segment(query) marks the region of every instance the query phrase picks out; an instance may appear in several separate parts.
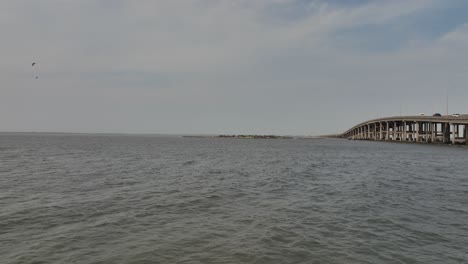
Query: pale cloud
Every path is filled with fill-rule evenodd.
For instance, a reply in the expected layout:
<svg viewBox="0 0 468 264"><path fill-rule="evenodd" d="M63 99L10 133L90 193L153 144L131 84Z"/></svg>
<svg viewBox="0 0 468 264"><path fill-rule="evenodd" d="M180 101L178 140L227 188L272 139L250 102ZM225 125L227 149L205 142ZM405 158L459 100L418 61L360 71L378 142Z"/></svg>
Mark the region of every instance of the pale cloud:
<svg viewBox="0 0 468 264"><path fill-rule="evenodd" d="M464 24L462 25L461 25L457 28L447 33L441 37L438 44L439 46L452 45L458 46L459 45L464 45L468 44L468 24Z"/></svg>

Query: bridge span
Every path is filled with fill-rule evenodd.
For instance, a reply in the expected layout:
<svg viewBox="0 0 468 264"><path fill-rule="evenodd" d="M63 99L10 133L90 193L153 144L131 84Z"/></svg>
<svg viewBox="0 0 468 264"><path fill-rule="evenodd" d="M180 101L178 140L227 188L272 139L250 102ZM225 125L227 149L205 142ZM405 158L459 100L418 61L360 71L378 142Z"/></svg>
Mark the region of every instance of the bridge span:
<svg viewBox="0 0 468 264"><path fill-rule="evenodd" d="M343 133L337 136L342 138L346 138L356 140L372 140L389 141L412 142L438 143L453 144L467 144L468 134L467 136L468 120L468 114L457 116L400 116L379 118L363 122L355 126Z"/></svg>

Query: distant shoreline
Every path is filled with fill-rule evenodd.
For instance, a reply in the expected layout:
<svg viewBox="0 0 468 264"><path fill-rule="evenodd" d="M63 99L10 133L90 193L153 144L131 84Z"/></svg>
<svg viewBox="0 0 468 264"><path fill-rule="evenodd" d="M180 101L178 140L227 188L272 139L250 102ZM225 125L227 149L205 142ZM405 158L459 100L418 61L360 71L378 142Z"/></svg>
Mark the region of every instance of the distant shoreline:
<svg viewBox="0 0 468 264"><path fill-rule="evenodd" d="M194 138L222 138L245 139L326 139L326 136L304 136L300 135L290 136L268 135L227 135L201 134L197 135L183 134L169 134L147 133L119 133L97 132L38 132L30 131L32 132L14 131L0 131L0 136L16 135L17 136L23 135L24 136L90 136L126 136L161 137L171 137Z"/></svg>
<svg viewBox="0 0 468 264"><path fill-rule="evenodd" d="M290 136L286 136L268 135L219 135L218 138L229 138L248 139L292 139L294 138Z"/></svg>
<svg viewBox="0 0 468 264"><path fill-rule="evenodd" d="M244 139L293 139L293 137L291 136L287 136L267 135L216 135L214 136L184 136L182 137L191 138L221 138L225 139L225 138Z"/></svg>

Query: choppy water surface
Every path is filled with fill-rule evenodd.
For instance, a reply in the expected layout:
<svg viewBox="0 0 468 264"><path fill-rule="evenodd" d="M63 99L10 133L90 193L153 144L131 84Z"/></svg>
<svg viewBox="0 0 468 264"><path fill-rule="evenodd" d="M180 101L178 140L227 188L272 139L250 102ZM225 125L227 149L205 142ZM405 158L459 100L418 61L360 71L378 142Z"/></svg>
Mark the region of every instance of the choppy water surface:
<svg viewBox="0 0 468 264"><path fill-rule="evenodd" d="M0 263L468 263L468 148L455 147L334 140L255 140L186 138L143 136L90 135L0 134Z"/></svg>

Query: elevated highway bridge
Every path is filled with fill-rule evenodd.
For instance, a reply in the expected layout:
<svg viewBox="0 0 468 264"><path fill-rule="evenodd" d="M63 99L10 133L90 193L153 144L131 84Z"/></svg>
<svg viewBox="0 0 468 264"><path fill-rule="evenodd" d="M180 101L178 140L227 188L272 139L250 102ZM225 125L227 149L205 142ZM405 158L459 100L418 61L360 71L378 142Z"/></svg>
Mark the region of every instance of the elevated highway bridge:
<svg viewBox="0 0 468 264"><path fill-rule="evenodd" d="M425 116L421 115L415 116L400 116L379 118L363 122L354 126L345 132L335 137L346 138L356 140L371 140L390 141L413 142L456 144L467 144L468 134L467 136L468 120L468 114L456 116Z"/></svg>

